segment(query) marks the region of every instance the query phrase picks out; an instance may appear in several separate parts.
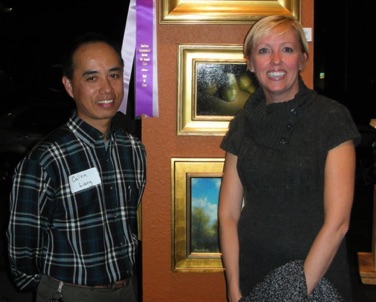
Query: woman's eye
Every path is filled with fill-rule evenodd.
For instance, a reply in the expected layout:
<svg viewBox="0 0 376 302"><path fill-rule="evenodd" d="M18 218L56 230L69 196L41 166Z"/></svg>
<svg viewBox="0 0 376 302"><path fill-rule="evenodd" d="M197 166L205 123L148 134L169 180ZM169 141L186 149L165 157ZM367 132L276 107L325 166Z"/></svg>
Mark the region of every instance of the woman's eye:
<svg viewBox="0 0 376 302"><path fill-rule="evenodd" d="M291 53L294 52L293 48L289 47L286 47L282 50L287 53Z"/></svg>
<svg viewBox="0 0 376 302"><path fill-rule="evenodd" d="M266 48L261 48L259 51L260 54L264 54L269 52L270 51Z"/></svg>

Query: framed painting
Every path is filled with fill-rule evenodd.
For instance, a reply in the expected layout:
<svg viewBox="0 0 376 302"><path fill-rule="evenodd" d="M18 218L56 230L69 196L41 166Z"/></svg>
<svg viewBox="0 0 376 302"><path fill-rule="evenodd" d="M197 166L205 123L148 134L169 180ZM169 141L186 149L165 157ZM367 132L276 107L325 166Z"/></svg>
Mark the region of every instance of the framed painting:
<svg viewBox="0 0 376 302"><path fill-rule="evenodd" d="M171 165L172 193L172 219L173 223L172 236L172 267L173 271L182 272L219 272L223 270L218 240L218 230L217 211L224 159L220 158L171 158Z"/></svg>
<svg viewBox="0 0 376 302"><path fill-rule="evenodd" d="M229 121L234 117L235 113L243 107L246 101L255 88L250 73L247 72L245 59L243 58L242 45L202 45L194 44L192 45L179 45L178 80L178 98L177 135L223 135L227 130Z"/></svg>
<svg viewBox="0 0 376 302"><path fill-rule="evenodd" d="M252 1L232 1L228 0L224 1L216 0L217 1L193 0L189 1L185 0L160 0L160 11L159 20L161 24L195 23L212 24L230 24L253 23L265 16L278 14L291 15L300 20L300 0L278 0Z"/></svg>

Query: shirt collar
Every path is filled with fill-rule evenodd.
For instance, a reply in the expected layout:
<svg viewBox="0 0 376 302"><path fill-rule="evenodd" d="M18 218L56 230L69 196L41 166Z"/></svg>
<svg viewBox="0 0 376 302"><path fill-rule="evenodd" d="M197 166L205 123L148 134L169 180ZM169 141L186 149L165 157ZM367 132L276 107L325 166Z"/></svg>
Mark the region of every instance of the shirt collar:
<svg viewBox="0 0 376 302"><path fill-rule="evenodd" d="M104 135L104 134L100 132L100 131L84 121L80 118L78 116L76 110L74 110L68 120L67 125L72 132L80 139L89 144L96 143L94 142L100 141L98 140L103 141ZM114 132L113 128L111 126L110 134L109 132L108 139L110 139L111 138Z"/></svg>

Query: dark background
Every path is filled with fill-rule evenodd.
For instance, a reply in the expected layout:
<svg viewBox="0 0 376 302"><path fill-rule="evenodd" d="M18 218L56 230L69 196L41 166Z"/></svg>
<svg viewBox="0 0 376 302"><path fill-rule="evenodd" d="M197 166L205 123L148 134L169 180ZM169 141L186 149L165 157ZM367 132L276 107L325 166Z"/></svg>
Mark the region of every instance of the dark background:
<svg viewBox="0 0 376 302"><path fill-rule="evenodd" d="M348 107L357 123L367 124L371 118L376 118L376 63L375 56L376 52L374 46L376 38L375 29L375 22L376 0L353 0L337 1L315 0L314 66L314 88L318 91L343 103ZM319 77L320 72L325 72L325 79L321 81Z"/></svg>
<svg viewBox="0 0 376 302"><path fill-rule="evenodd" d="M128 8L128 1L104 1L94 0L88 1L78 0L28 1L0 0L0 84L1 108L13 106L17 103L29 103L35 101L49 101L53 98L65 98L66 95L60 80L61 75L59 66L61 52L65 44L76 36L89 31L94 31L102 33L115 40L121 45L125 26ZM6 10L11 7L11 11Z"/></svg>
<svg viewBox="0 0 376 302"><path fill-rule="evenodd" d="M56 92L62 90L59 67L61 50L67 42L79 34L89 31L96 31L106 34L120 43L123 37L129 1L114 1L56 0L45 3L37 1L0 0L0 85L1 108L20 102L31 102L36 98L50 98L51 94L45 97L46 87L52 89ZM315 0L314 61L314 89L343 103L348 107L357 123L366 123L375 116L376 88L376 67L375 52L372 47L375 41L374 25L374 15L376 7L376 0L365 0L361 1L345 0L331 5L325 0ZM320 80L319 76L321 72L325 72L325 79ZM13 8L9 13L6 8Z"/></svg>

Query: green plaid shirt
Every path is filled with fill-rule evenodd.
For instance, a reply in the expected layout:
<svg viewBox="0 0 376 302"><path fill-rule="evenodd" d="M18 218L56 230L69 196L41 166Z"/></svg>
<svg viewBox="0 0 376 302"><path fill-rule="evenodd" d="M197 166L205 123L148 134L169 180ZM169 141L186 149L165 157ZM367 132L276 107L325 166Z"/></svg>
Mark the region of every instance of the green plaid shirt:
<svg viewBox="0 0 376 302"><path fill-rule="evenodd" d="M105 145L102 133L77 117L75 111L67 123L53 132L35 147L16 167L10 198L10 219L7 231L10 266L13 279L19 289L35 288L43 274L65 282L83 285L109 284L128 277L132 274L138 244L137 231L137 209L143 193L146 180L146 155L144 146L139 140L120 129L113 129Z"/></svg>

